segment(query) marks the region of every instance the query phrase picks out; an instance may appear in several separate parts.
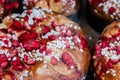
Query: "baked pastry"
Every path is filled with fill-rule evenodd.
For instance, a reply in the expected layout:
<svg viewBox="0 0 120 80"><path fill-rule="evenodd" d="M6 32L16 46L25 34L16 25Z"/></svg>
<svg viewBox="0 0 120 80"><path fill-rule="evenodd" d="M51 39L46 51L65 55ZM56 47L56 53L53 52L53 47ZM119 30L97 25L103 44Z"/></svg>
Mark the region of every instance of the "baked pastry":
<svg viewBox="0 0 120 80"><path fill-rule="evenodd" d="M24 9L36 7L40 7L46 9L50 9L48 10L53 11L57 13L61 13L67 16L70 15L74 14L79 8L79 0L23 0L23 7Z"/></svg>
<svg viewBox="0 0 120 80"><path fill-rule="evenodd" d="M89 66L90 60L90 55L87 42L86 41L82 31L78 24L75 23L68 19L64 16L51 13L50 13L46 10L41 9L37 8L33 8L32 10L28 10L24 11L21 15L19 14L13 14L10 16L8 16L4 19L2 24L0 24L0 49L1 53L0 54L0 79L3 80L55 80L76 80L80 79L81 80L84 78Z"/></svg>
<svg viewBox="0 0 120 80"><path fill-rule="evenodd" d="M8 11L11 11L13 9L18 8L19 4L18 5L18 0L13 1L15 2L10 2L10 0L1 0L0 3L0 21L3 17L4 16L10 12Z"/></svg>
<svg viewBox="0 0 120 80"><path fill-rule="evenodd" d="M92 12L99 17L111 22L112 21L119 20L120 18L120 3L119 5L120 1L118 0L89 0L90 6Z"/></svg>
<svg viewBox="0 0 120 80"><path fill-rule="evenodd" d="M113 22L113 23L107 26L104 30L99 41L96 43L95 48L95 53L93 57L94 63L94 67L96 74L96 80L120 80L120 22Z"/></svg>

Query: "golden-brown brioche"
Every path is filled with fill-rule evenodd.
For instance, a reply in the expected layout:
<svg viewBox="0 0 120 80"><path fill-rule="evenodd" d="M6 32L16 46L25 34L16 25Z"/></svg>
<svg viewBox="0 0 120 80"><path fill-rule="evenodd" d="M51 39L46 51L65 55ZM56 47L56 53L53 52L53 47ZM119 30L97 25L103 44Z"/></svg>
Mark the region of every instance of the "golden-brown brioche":
<svg viewBox="0 0 120 80"><path fill-rule="evenodd" d="M100 40L96 43L95 48L95 53L93 57L94 63L94 69L96 73L96 80L120 80L120 75L119 77L120 73L120 22L118 21L119 22L114 22L106 27L101 35L101 36Z"/></svg>
<svg viewBox="0 0 120 80"><path fill-rule="evenodd" d="M13 79L22 80L76 80L80 79L82 80L84 78L89 66L90 60L90 55L88 45L86 41L85 37L79 25L66 18L65 16L52 13L48 13L47 11L37 8L33 8L32 10L28 10L24 11L21 15L19 14L13 14L9 16L8 16L4 19L2 24L0 24L0 33L1 31L0 38L0 49L1 53L0 58L0 67L1 69L0 74L1 74L0 78L3 80L9 80Z"/></svg>

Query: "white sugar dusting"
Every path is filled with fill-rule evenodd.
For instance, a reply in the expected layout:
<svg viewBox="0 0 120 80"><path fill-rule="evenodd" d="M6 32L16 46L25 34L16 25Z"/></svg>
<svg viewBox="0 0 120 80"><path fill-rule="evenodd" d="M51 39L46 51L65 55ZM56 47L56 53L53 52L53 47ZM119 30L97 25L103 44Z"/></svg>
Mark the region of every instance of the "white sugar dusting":
<svg viewBox="0 0 120 80"><path fill-rule="evenodd" d="M110 17L113 19L119 19L120 17L120 13L119 15L120 11L120 0L107 0L103 2L101 2L98 6L98 7L102 7L104 12L106 13L104 14L109 14L109 10L110 8L114 8L115 10L111 15L110 13ZM96 10L95 12L97 12Z"/></svg>
<svg viewBox="0 0 120 80"><path fill-rule="evenodd" d="M119 56L120 54L117 54L116 50L113 50L114 47L118 45L120 45L120 42L119 41L115 41L111 43L109 43L110 47L106 47L101 50L101 54L105 56L106 57L110 58L114 60L119 60L120 59Z"/></svg>

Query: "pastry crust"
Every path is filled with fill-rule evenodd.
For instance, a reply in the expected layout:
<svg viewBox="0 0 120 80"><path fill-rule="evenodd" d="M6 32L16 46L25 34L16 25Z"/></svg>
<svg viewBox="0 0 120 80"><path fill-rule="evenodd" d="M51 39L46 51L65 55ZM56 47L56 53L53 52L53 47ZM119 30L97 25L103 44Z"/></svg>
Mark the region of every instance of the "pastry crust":
<svg viewBox="0 0 120 80"><path fill-rule="evenodd" d="M104 19L105 20L110 22L115 21L120 19L120 6L119 5L120 1L118 0L89 0L90 5L90 9L92 13L93 13L99 17Z"/></svg>
<svg viewBox="0 0 120 80"><path fill-rule="evenodd" d="M95 53L93 57L94 61L94 66L96 74L96 80L119 80L120 78L119 74L120 76L120 49L119 51L120 45L120 22L118 21L119 22L114 22L106 27L101 35L101 39L96 43L95 48Z"/></svg>
<svg viewBox="0 0 120 80"><path fill-rule="evenodd" d="M0 57L0 61L3 57L4 58L6 59L4 61L0 63L1 67L2 67L0 72L1 76L0 75L1 80L9 80L13 79L20 80L67 80L78 80L79 78L82 80L88 69L90 61L90 55L87 42L86 41L85 37L79 25L66 18L65 16L52 13L47 13L50 11L46 11L42 9L36 8L31 9L33 10L28 10L24 11L21 15L19 14L15 14L8 16L4 19L2 24L0 24L0 28L1 32L0 37L0 43L4 43L1 46L1 51L5 52ZM7 54L11 52L10 51L15 53L16 54L17 52L17 55L13 55L13 57L11 57ZM7 45L4 40L9 40L7 41L9 42L5 41L10 44ZM11 42L14 41L16 42ZM11 73L13 74L8 74Z"/></svg>
<svg viewBox="0 0 120 80"><path fill-rule="evenodd" d="M26 9L36 7L42 7L40 8L48 9L56 13L60 13L65 15L68 16L73 14L76 13L79 8L79 4L80 6L79 1L80 0L38 0L34 1L28 0L24 0L23 3L24 7L22 8Z"/></svg>

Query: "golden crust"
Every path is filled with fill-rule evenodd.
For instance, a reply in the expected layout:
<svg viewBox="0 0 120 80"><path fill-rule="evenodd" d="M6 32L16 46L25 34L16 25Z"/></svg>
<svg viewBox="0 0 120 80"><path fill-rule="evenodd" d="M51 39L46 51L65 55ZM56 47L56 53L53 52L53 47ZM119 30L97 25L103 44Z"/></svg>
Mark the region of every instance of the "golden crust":
<svg viewBox="0 0 120 80"><path fill-rule="evenodd" d="M119 32L120 22L119 21L115 21L117 22L114 22L106 27L103 32L102 35L103 36L108 37L108 38L113 36Z"/></svg>
<svg viewBox="0 0 120 80"><path fill-rule="evenodd" d="M6 28L7 29L11 31L12 31L11 28L12 23L14 23L14 20L17 19L21 24L26 25L27 23L27 29L31 31L35 31L38 34L42 34L42 36L44 36L43 32L44 30L42 29L46 26L47 26L52 29L51 30L55 31L54 30L51 26L51 24L53 21L55 25L58 26L58 29L62 30L62 27L66 29L67 28L68 30L72 30L72 36L64 37L64 39L66 39L75 36L76 38L78 34L81 38L79 39L81 40L79 45L78 45L74 43L73 48L68 48L66 47L62 49L62 47L60 48L56 48L59 47L58 45L54 46L56 41L56 40L50 41L50 39L49 38L45 39L40 39L43 44L47 42L48 43L47 46L51 46L48 44L54 44L53 46L48 48L49 49L56 54L44 55L43 54L41 58L42 60L43 61L38 61L34 64L36 65L31 65L31 69L30 70L28 69L29 74L26 76L21 76L24 78L23 80L43 80L76 80L79 78L83 79L81 78L84 76L88 69L90 61L90 55L88 47L88 45L85 41L85 37L83 33L78 24L75 23L68 19L64 16L63 15L59 15L51 13L48 13L43 11L44 16L45 16L43 20L42 21L33 23L33 24L37 24L32 28L29 28L31 23L28 22L23 20L24 19L19 16L18 16L14 18L11 15L10 20L7 21L6 17L1 25L2 26L0 29ZM68 60L68 62L64 62L63 58L62 60L64 54L70 58L67 59L69 59L72 60L72 65L73 65L73 61L74 63L76 65L72 66L70 66L71 64ZM27 10L31 12L30 14L24 13L25 14L30 16L31 14L32 16L34 12L37 13L34 10L40 11L40 13L42 9L35 9L31 10ZM51 62L51 55L58 59L57 64L52 62ZM15 71L19 74L15 74L15 77L16 75L18 80L19 80L20 76L22 75L24 71L23 72L19 72ZM21 31L18 31L17 34L19 36L25 32L27 31L25 30ZM62 35L58 34L56 35L59 35L62 39ZM40 16L35 17L38 18L42 16ZM32 54L36 54L34 51ZM52 34L51 32L50 34ZM75 35L76 33L76 37ZM60 39L56 39L58 40ZM68 42L70 43L72 42ZM69 44L71 45L73 44ZM38 39L39 41L39 38ZM42 47L42 44L41 45Z"/></svg>
<svg viewBox="0 0 120 80"><path fill-rule="evenodd" d="M96 43L95 48L95 53L93 57L94 61L94 65L96 76L97 74L97 79L104 80L102 79L107 80L119 80L120 78L119 73L120 75L120 59L119 55L120 57L119 51L116 50L118 49L114 47L119 47L120 45L118 41L119 41L120 35L119 37L120 29L120 22L118 21L112 23L106 27L101 35L101 39ZM114 50L112 49L115 48ZM108 49L110 50L107 50Z"/></svg>

